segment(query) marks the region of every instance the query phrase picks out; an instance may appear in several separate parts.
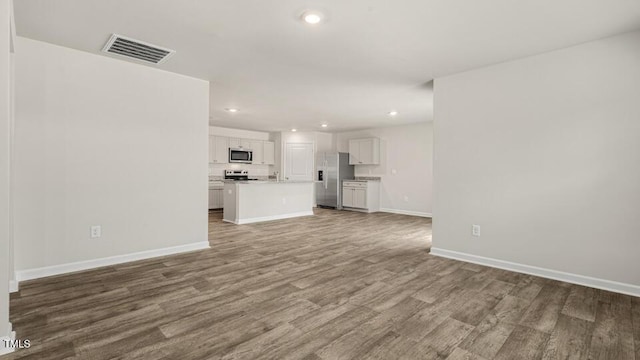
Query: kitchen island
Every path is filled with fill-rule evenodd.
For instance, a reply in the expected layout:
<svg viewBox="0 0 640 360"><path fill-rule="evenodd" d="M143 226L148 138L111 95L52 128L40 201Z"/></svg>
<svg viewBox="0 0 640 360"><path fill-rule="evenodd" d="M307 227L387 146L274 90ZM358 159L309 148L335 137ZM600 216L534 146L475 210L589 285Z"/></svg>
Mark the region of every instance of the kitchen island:
<svg viewBox="0 0 640 360"><path fill-rule="evenodd" d="M244 224L281 219L313 215L313 201L314 193L313 182L309 181L229 181L224 183L224 204L223 221L238 224Z"/></svg>

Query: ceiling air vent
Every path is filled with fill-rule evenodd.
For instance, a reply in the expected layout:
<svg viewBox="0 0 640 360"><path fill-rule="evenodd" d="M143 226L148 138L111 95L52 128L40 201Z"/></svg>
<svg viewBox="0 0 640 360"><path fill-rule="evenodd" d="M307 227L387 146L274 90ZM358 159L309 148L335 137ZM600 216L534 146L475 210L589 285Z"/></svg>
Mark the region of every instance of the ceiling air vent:
<svg viewBox="0 0 640 360"><path fill-rule="evenodd" d="M171 50L141 41L125 37L117 34L113 34L103 49L103 52L115 54L143 61L148 63L159 64L163 63L166 59L175 53L175 50Z"/></svg>

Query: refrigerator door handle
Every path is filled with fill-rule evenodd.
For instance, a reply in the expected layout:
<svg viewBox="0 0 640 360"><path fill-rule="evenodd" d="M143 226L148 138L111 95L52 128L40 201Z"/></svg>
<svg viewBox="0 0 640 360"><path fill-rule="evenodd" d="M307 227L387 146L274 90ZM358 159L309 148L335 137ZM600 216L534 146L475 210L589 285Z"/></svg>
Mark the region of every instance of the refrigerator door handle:
<svg viewBox="0 0 640 360"><path fill-rule="evenodd" d="M324 175L323 181L324 179L324 183L325 189L328 189L328 176L325 176ZM328 163L328 161L326 160L324 160L324 171L327 172L327 175L328 175L327 169Z"/></svg>

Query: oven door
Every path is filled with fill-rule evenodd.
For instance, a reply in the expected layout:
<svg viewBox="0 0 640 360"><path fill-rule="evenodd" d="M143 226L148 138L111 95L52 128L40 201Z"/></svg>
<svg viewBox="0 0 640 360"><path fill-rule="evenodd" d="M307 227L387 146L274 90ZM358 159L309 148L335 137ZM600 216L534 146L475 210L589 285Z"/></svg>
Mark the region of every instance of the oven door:
<svg viewBox="0 0 640 360"><path fill-rule="evenodd" d="M230 148L229 151L229 162L232 163L246 163L251 164L252 162L252 152L251 150L241 149L236 149Z"/></svg>

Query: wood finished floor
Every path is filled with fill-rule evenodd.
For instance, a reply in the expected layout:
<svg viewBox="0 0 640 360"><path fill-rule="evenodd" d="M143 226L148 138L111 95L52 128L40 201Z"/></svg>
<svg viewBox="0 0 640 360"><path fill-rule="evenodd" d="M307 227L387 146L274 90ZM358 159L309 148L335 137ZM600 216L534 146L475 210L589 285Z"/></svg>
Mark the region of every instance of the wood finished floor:
<svg viewBox="0 0 640 360"><path fill-rule="evenodd" d="M153 259L23 283L19 292L11 295L11 320L20 339L30 339L33 347L5 356L9 359L421 359L640 359L640 299L541 278L430 256L428 252L431 236L430 219L391 214L367 214L317 209L316 216L242 226L221 223L221 213L210 213L210 250Z"/></svg>

